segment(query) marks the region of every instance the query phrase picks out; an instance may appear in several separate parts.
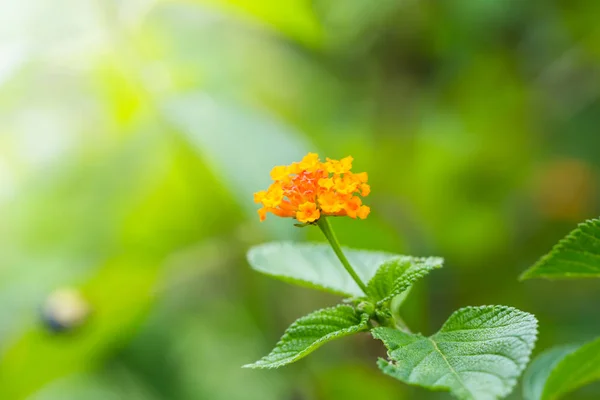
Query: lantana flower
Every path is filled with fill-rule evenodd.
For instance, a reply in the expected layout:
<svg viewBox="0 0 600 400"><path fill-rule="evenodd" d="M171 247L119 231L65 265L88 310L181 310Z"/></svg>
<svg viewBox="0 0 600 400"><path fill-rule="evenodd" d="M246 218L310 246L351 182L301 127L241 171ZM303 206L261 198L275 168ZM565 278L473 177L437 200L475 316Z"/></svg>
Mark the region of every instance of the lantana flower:
<svg viewBox="0 0 600 400"><path fill-rule="evenodd" d="M308 224L314 223L324 216L348 216L352 218L366 219L370 212L370 208L362 203L361 197L367 196L370 192L370 187L367 183L368 177L366 172L356 173L351 172L353 159L350 155L340 160L334 160L327 158L325 162L321 162L318 155L314 153L309 153L300 162L296 162L286 166L275 166L270 173L273 182L266 191L261 191L254 194L254 201L263 205L258 211L260 221L264 221L268 212L278 216L294 218L301 223Z"/></svg>

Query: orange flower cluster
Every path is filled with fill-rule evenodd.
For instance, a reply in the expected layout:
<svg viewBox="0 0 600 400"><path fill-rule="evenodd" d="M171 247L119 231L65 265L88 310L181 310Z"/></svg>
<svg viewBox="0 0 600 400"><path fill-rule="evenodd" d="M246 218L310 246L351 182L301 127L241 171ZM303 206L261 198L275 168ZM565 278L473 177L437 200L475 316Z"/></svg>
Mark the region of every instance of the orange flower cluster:
<svg viewBox="0 0 600 400"><path fill-rule="evenodd" d="M317 154L309 153L300 161L287 166L277 166L273 168L270 175L274 181L266 191L261 191L254 194L254 201L263 205L258 211L261 221L265 220L267 211L281 217L292 217L303 223L312 223L316 221L322 216L347 216L354 218L366 219L371 209L362 204L361 198L356 195L367 196L370 191L370 187L367 183L367 172L355 174L351 172L353 158L349 156L340 160L334 160L327 158L326 162L321 162Z"/></svg>

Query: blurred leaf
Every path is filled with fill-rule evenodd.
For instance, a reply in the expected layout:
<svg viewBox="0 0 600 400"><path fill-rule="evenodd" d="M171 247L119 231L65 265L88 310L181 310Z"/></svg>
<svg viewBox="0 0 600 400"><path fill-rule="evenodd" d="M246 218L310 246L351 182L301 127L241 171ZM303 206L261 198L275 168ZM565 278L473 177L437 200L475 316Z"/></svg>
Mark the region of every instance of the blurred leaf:
<svg viewBox="0 0 600 400"><path fill-rule="evenodd" d="M51 381L87 369L103 360L115 348L128 339L152 302L154 295L153 290L157 275L156 263L147 263L137 259L121 258L107 263L94 278L85 284L81 289L85 297L89 302L93 313L86 325L72 332L65 334L53 334L43 327L34 327L6 348L2 356L0 366L0 397L15 400L22 399Z"/></svg>
<svg viewBox="0 0 600 400"><path fill-rule="evenodd" d="M213 5L237 15L242 16L250 16L283 33L306 44L315 46L320 44L322 36L321 28L315 15L312 10L312 2L308 0L289 0L284 3L273 0L256 1L254 0L195 0L201 3Z"/></svg>
<svg viewBox="0 0 600 400"><path fill-rule="evenodd" d="M544 391L544 387L550 375L557 364L563 360L565 356L571 353L577 349L577 346L568 345L551 349L538 356L529 366L525 372L523 379L523 396L525 400L540 400Z"/></svg>
<svg viewBox="0 0 600 400"><path fill-rule="evenodd" d="M316 373L318 380L318 389L319 395L316 399L329 400L371 399L375 400L398 400L412 398L403 393L395 382L389 379L377 369L361 364L351 364L345 363L330 369L320 370Z"/></svg>
<svg viewBox="0 0 600 400"><path fill-rule="evenodd" d="M98 376L83 374L77 374L66 378L57 380L48 385L38 392L28 398L31 400L73 400L77 399L94 400L119 400L120 397L117 389L110 386Z"/></svg>
<svg viewBox="0 0 600 400"><path fill-rule="evenodd" d="M121 225L120 238L124 248L130 251L136 250L147 256L153 255L159 258L193 244L206 237L220 235L237 225L243 215L229 192L223 186L219 177L214 175L205 161L198 157L197 152L178 136L162 135L174 140L166 140L155 145L162 147L162 151L153 152L152 162L146 166L143 178L148 183L136 193L137 197L129 209ZM210 187L211 191L201 190L205 187ZM150 151L146 151L146 157L150 156ZM210 212L218 208L219 212Z"/></svg>
<svg viewBox="0 0 600 400"><path fill-rule="evenodd" d="M21 43L16 42L9 45L2 46L2 55L0 58L0 88L6 82L8 82L13 75L17 73L20 68L28 62L29 55L25 46Z"/></svg>
<svg viewBox="0 0 600 400"><path fill-rule="evenodd" d="M296 361L306 356L327 342L359 332L368 330L369 315L362 314L352 307L347 305L339 305L334 307L318 310L295 321L286 331L271 353L255 363L243 366L249 368L277 368Z"/></svg>
<svg viewBox="0 0 600 400"><path fill-rule="evenodd" d="M208 298L197 311L190 314L183 314L171 308L163 309L155 327L158 332L167 332L170 344L166 342L166 354L152 350L156 345L154 341L150 341L145 348L141 349L143 360L158 372L152 379L159 379L164 375L165 363L174 369L173 374L183 399L240 400L279 400L288 397L289 390L284 371L271 371L267 374L261 374L252 370L240 368L246 361L258 358L265 347L264 333L259 330L243 302L229 300L225 301L216 301ZM173 399L173 392L169 390L162 398ZM229 377L234 384L225 384L223 377Z"/></svg>
<svg viewBox="0 0 600 400"><path fill-rule="evenodd" d="M222 177L227 188L235 195L243 209L251 216L257 220L256 207L252 200L252 194L267 187L271 183L269 172L274 165L288 164L303 157L310 147L297 132L267 114L218 101L202 94L189 95L177 97L165 103L164 112L170 122L180 129L187 139L211 166L217 175ZM290 232L297 233L289 229L289 224L277 225L271 222L266 226L274 229L278 237L290 237Z"/></svg>
<svg viewBox="0 0 600 400"><path fill-rule="evenodd" d="M577 228L555 246L550 253L545 256L533 266L522 274L521 279L542 278L556 279L600 277L600 219L593 219L580 224Z"/></svg>
<svg viewBox="0 0 600 400"><path fill-rule="evenodd" d="M401 294L410 288L412 284L429 273L431 271L442 267L443 259L436 257L432 257L420 260L418 259L409 260L402 258L386 261L380 266L375 275L369 282L367 288L369 297L374 300L379 304L384 303L396 296Z"/></svg>
<svg viewBox="0 0 600 400"><path fill-rule="evenodd" d="M114 143L104 148L91 138L88 147L81 150L92 152L74 158L68 153L65 162L43 171L26 185L15 203L0 211L6 214L11 235L11 244L27 255L55 253L62 249L73 258L73 254L105 258L119 243L121 229L127 224L124 220L127 216L138 212L139 203L145 201L150 191L157 186L156 177L169 173L169 162L172 157L165 135L145 125L145 131L120 143ZM169 219L169 215L155 215ZM76 223L64 223L65 219Z"/></svg>
<svg viewBox="0 0 600 400"><path fill-rule="evenodd" d="M377 45L377 40L382 40L381 36L385 35L388 25L394 21L402 23L418 24L418 17L411 13L411 5L391 0L379 0L376 8L371 1L365 0L346 1L342 0L313 0L314 7L324 23L324 28L327 33L327 44L335 49L339 48L343 50L352 49L352 57L364 56L364 52L370 50ZM409 14L402 21L393 18L397 15Z"/></svg>
<svg viewBox="0 0 600 400"><path fill-rule="evenodd" d="M372 331L374 337L383 341L388 350L389 361L380 359L378 363L383 372L406 383L432 389L448 390L458 399L493 399L507 396L512 390L529 359L537 335L537 321L533 315L505 306L464 307L451 315L439 332L430 337L425 337L420 334L409 334L395 329L383 327L376 328Z"/></svg>
<svg viewBox="0 0 600 400"><path fill-rule="evenodd" d="M28 400L119 400L125 399L130 400L157 400L161 399L154 394L149 382L145 382L141 380L133 373L117 365L111 365L112 368L108 371L101 371L93 374L87 373L80 373L57 380L48 385L38 392L28 398Z"/></svg>
<svg viewBox="0 0 600 400"><path fill-rule="evenodd" d="M118 52L109 56L99 57L94 66L93 76L95 85L95 93L98 99L104 108L103 113L107 121L113 125L113 131L121 135L127 132L127 127L139 124L142 113L148 110L150 100L147 93L136 80L132 79L131 72L127 67L127 61L120 57Z"/></svg>
<svg viewBox="0 0 600 400"><path fill-rule="evenodd" d="M572 346L559 347L542 354L530 367L528 373L528 379L524 383L524 395L527 400L555 400L574 390L592 382L600 379L600 338L599 338L576 349Z"/></svg>
<svg viewBox="0 0 600 400"><path fill-rule="evenodd" d="M248 251L247 258L252 268L260 272L284 281L315 289L319 289L340 295L362 297L364 294L345 269L328 244L293 243L289 242L272 242L255 246ZM393 259L410 263L422 262L427 259L399 255L383 252L363 250L356 250L344 248L343 251L360 278L364 281L369 281L383 262Z"/></svg>

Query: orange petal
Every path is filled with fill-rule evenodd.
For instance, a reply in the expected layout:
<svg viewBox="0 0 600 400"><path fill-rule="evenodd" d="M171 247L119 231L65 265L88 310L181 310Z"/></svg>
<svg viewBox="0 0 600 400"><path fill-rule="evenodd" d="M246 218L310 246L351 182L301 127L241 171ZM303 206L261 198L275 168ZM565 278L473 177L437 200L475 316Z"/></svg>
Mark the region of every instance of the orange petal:
<svg viewBox="0 0 600 400"><path fill-rule="evenodd" d="M357 214L358 218L362 219L366 219L370 212L370 208L367 206L362 205L358 210Z"/></svg>
<svg viewBox="0 0 600 400"><path fill-rule="evenodd" d="M259 215L260 221L262 222L266 219L267 209L263 207L263 208L260 209L256 211Z"/></svg>
<svg viewBox="0 0 600 400"><path fill-rule="evenodd" d="M370 193L370 185L364 183L360 186L361 194L364 197L369 195Z"/></svg>
<svg viewBox="0 0 600 400"><path fill-rule="evenodd" d="M368 174L365 172L360 172L362 173L353 174L354 177L358 182L365 183L368 181Z"/></svg>

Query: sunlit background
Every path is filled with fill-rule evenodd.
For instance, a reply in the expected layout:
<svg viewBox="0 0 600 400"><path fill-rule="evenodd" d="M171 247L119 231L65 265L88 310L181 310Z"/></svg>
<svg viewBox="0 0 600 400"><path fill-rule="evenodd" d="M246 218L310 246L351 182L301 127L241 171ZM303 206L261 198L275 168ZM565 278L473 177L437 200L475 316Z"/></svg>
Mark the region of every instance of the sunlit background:
<svg viewBox="0 0 600 400"><path fill-rule="evenodd" d="M431 335L455 309L466 305L507 304L536 314L542 326L536 353L553 345L584 342L600 334L598 281L517 281L519 275L580 221L600 214L600 23L600 2L593 0L548 1L490 0L204 0L191 1L127 0L0 0L0 398L47 400L244 400L445 399L448 394L429 393L383 376L374 365L384 348L366 334L328 344L309 357L280 371L254 371L239 368L267 353L290 322L310 311L335 304L339 299L276 281L252 272L243 257L249 246L269 240L323 240L316 229L293 227L292 222L271 217L259 224L251 193L266 187L272 165L293 162L310 150L333 158L354 155L356 170L370 173L372 214L366 221L334 221L343 244L407 254L444 256L447 265L420 282L403 308L410 328ZM56 290L77 287L92 311L82 325L59 333L45 306ZM590 387L568 398L600 399L600 387Z"/></svg>

